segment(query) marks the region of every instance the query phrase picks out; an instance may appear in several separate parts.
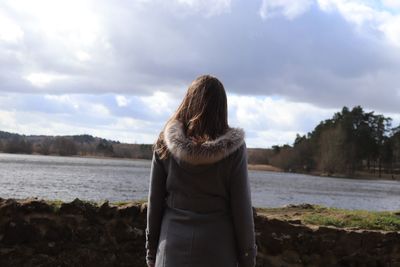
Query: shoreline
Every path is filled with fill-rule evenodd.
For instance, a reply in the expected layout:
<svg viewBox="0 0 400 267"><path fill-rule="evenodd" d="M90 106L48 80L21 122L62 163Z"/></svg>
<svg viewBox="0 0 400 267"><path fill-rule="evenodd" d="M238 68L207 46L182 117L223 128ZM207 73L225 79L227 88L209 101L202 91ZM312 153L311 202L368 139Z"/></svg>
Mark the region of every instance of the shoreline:
<svg viewBox="0 0 400 267"><path fill-rule="evenodd" d="M282 173L286 173L299 174L313 176L321 177L336 178L342 179L363 180L374 180L383 181L381 180L388 181L400 181L400 174L395 174L393 179L391 175L392 174L382 173L382 177L380 177L376 174L371 173L366 171L356 171L353 177L345 174L335 173L329 174L317 171L305 172L298 172L294 171L290 172L285 171L281 168L266 164L248 164L248 170L257 171L277 172Z"/></svg>
<svg viewBox="0 0 400 267"><path fill-rule="evenodd" d="M283 170L277 167L271 165L265 164L248 164L248 170L262 171L279 172L284 172Z"/></svg>
<svg viewBox="0 0 400 267"><path fill-rule="evenodd" d="M361 180L382 181L400 181L400 175L394 175L393 179L391 174L382 173L380 178L378 175L374 175L374 174L367 171L356 171L354 175L350 176L345 174L337 173L329 174L321 172L317 172L313 171L315 172L305 173L298 173L301 174L310 175L322 177L335 178L346 179Z"/></svg>

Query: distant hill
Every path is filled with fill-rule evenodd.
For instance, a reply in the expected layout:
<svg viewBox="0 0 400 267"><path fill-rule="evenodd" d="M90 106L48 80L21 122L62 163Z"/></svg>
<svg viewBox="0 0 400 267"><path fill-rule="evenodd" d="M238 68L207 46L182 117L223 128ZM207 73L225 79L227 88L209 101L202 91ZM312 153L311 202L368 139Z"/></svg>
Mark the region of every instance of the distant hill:
<svg viewBox="0 0 400 267"><path fill-rule="evenodd" d="M6 132L4 131L0 131L0 139L6 140L11 139L15 137L17 137L21 136L21 135L13 133Z"/></svg>
<svg viewBox="0 0 400 267"><path fill-rule="evenodd" d="M149 144L128 144L93 136L88 134L76 135L55 136L39 135L24 135L2 131L0 131L0 151L8 153L40 154L47 155L54 155L71 156L75 155L86 156L102 156L124 158L134 158L151 159L152 155L152 146Z"/></svg>

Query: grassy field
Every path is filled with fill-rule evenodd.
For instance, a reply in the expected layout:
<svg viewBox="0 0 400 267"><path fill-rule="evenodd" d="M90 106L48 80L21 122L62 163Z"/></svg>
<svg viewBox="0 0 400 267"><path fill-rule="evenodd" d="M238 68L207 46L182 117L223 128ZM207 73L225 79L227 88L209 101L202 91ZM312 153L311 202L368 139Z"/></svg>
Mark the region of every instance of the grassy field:
<svg viewBox="0 0 400 267"><path fill-rule="evenodd" d="M323 206L303 204L304 205L293 205L281 208L257 208L258 214L268 216L266 217L290 221L299 221L303 224L322 226L332 226L340 228L362 229L369 230L400 231L400 211L396 212L376 212L360 210L349 210L334 208L328 208Z"/></svg>

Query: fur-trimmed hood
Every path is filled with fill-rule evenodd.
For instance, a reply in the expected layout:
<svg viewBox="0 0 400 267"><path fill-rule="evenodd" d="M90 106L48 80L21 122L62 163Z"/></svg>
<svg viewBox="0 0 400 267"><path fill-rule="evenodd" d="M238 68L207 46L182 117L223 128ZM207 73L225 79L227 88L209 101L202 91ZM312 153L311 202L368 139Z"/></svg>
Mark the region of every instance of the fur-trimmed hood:
<svg viewBox="0 0 400 267"><path fill-rule="evenodd" d="M239 128L229 128L226 133L213 140L207 141L201 144L196 144L186 136L181 122L177 120L173 120L167 124L164 130L164 141L169 151L175 158L195 165L204 164L210 164L218 161L228 156L240 147L244 142L245 133L243 129Z"/></svg>

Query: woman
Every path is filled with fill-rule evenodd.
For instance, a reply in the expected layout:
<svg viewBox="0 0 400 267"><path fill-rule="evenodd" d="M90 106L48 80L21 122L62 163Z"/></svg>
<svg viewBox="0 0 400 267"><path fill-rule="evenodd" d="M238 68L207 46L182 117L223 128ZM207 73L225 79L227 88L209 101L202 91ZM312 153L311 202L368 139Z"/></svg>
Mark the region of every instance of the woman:
<svg viewBox="0 0 400 267"><path fill-rule="evenodd" d="M155 144L151 170L147 214L146 243L146 259L148 267L229 267L238 266L242 267L255 266L256 251L253 216L247 172L247 155L243 129L229 127L227 119L227 99L223 85L217 78L207 75L199 77L192 82L181 104L173 116L169 119Z"/></svg>

